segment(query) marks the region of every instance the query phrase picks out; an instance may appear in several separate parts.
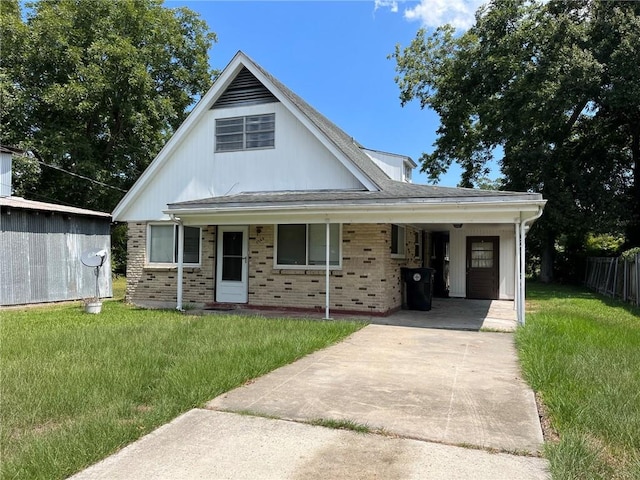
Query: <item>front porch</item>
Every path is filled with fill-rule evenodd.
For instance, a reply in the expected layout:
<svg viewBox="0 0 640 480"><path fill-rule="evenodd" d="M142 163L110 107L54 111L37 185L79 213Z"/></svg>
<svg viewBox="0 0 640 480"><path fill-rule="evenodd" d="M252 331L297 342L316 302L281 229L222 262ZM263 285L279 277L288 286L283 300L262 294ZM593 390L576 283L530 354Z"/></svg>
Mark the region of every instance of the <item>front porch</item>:
<svg viewBox="0 0 640 480"><path fill-rule="evenodd" d="M455 298L434 298L431 311L400 310L390 315L384 317L339 313L332 314L332 318L338 320L359 320L374 324L424 328L473 331L486 330L504 332L510 332L515 331L517 324L517 317L513 301L501 300L478 300ZM244 307L220 310L196 310L189 313L206 314L228 314L251 315L270 317L289 317L320 320L324 318L324 312L304 312L281 309L271 309L267 310Z"/></svg>

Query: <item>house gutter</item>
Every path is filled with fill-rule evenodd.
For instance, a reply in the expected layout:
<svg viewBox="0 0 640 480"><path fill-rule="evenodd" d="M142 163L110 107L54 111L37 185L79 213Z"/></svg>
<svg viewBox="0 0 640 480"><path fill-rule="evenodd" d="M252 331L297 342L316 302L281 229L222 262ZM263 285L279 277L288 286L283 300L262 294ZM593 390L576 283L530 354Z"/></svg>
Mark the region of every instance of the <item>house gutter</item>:
<svg viewBox="0 0 640 480"><path fill-rule="evenodd" d="M519 283L518 306L517 318L520 325L525 325L525 256L526 234L532 223L542 215L543 211L543 207L539 206L537 214L520 221L520 261Z"/></svg>
<svg viewBox="0 0 640 480"><path fill-rule="evenodd" d="M529 200L525 199L510 200L502 199L495 201L476 200L464 201L438 198L425 201L406 199L399 201L388 201L388 199L360 200L339 200L328 202L305 201L293 202L282 202L278 204L271 202L250 202L246 203L238 202L192 205L186 205L164 210L165 214L184 214L195 215L199 214L251 212L282 211L290 212L315 210L324 211L331 209L341 212L360 212L374 208L382 210L392 209L402 211L415 211L416 207L428 206L443 211L455 211L468 207L490 211L509 209L526 205L544 206L546 200L536 199Z"/></svg>
<svg viewBox="0 0 640 480"><path fill-rule="evenodd" d="M188 224L195 224L199 222L217 222L221 224L237 224L257 216L265 217L260 221L276 223L281 222L281 217L291 221L293 217L307 217L306 223L325 223L325 215L330 214L334 222L352 223L358 220L363 223L397 222L406 223L425 221L424 215L428 214L430 219L439 222L450 221L448 215L457 215L456 221L463 223L513 223L513 210L537 212L546 202L537 200L532 201L487 203L483 202L430 203L411 203L403 204L384 202L364 204L348 204L286 205L241 205L213 207L187 207L163 210L166 215L178 215ZM480 218L479 215L493 216L493 218Z"/></svg>

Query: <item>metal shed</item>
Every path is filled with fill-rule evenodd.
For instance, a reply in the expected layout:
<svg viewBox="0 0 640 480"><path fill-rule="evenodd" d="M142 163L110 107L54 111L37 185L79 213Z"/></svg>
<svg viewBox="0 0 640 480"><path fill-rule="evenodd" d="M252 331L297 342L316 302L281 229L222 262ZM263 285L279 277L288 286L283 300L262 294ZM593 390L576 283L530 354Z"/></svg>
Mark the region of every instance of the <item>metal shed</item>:
<svg viewBox="0 0 640 480"><path fill-rule="evenodd" d="M0 197L0 305L4 306L80 299L92 297L95 291L95 270L85 266L80 261L80 254L87 249L105 249L110 252L110 215L106 213L28 200L17 197ZM112 297L111 268L109 258L99 273L100 297Z"/></svg>

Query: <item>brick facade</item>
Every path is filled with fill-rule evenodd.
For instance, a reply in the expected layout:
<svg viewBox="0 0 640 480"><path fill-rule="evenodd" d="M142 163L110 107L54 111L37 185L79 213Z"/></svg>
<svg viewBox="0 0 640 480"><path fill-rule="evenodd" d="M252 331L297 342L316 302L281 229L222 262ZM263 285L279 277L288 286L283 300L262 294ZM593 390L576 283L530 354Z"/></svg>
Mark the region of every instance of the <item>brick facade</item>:
<svg viewBox="0 0 640 480"><path fill-rule="evenodd" d="M330 287L330 309L382 315L398 309L402 303L401 266L422 266L422 260L415 258L414 228L406 225L405 236L405 258L400 259L392 258L390 253L391 239L391 224L342 224L342 269L331 270ZM249 230L248 306L273 308L325 309L325 272L323 268L301 270L274 268L275 225L251 225ZM147 226L143 223L130 223L129 228L126 300L135 303L176 301L176 268L157 268L146 265L146 240ZM202 228L202 262L199 268L184 267L183 302L201 304L215 301L215 278L216 226L210 226Z"/></svg>
<svg viewBox="0 0 640 480"><path fill-rule="evenodd" d="M151 303L175 303L177 298L176 279L177 267L161 267L149 266L146 262L147 234L147 223L128 223L127 261L127 284L125 301L138 304ZM214 274L215 256L215 226L202 227L201 246L201 265L197 267L184 267L183 286L183 303L203 304L214 301L215 278Z"/></svg>

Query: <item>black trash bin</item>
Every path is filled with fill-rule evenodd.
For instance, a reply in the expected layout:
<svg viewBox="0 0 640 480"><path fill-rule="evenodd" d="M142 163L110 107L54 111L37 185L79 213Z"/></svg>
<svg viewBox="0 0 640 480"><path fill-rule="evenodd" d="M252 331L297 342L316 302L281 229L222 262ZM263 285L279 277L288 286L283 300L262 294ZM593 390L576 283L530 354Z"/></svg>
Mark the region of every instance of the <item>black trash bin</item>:
<svg viewBox="0 0 640 480"><path fill-rule="evenodd" d="M406 288L406 300L407 308L411 310L417 310L426 311L431 310L433 294L433 289L435 269L429 268L402 268L401 272Z"/></svg>

